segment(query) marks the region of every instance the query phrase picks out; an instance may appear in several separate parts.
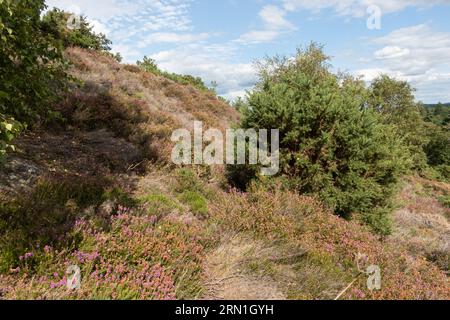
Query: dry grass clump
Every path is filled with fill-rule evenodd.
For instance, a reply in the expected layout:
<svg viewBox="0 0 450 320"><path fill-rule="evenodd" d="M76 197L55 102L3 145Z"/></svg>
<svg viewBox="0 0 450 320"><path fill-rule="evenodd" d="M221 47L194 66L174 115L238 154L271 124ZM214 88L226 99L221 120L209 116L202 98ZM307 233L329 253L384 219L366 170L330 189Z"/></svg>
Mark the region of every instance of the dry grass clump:
<svg viewBox="0 0 450 320"><path fill-rule="evenodd" d="M204 298L208 299L223 300L284 300L287 298L280 288L278 283L273 279L262 272L248 272L247 267L250 262L265 260L272 251L264 247L264 242L240 235L234 236L225 236L218 247L208 255L205 263L206 273L209 279L206 284L208 291Z"/></svg>

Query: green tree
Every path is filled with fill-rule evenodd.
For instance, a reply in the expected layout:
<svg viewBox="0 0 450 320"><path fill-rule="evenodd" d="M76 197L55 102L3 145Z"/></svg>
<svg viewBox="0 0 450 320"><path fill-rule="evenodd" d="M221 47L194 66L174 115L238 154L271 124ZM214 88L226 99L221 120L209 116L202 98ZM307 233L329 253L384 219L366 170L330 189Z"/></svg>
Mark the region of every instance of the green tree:
<svg viewBox="0 0 450 320"><path fill-rule="evenodd" d="M137 65L145 71L151 73L156 74L160 74L161 72L159 69L155 60L147 57L145 55L142 61L137 61Z"/></svg>
<svg viewBox="0 0 450 320"><path fill-rule="evenodd" d="M40 16L45 7L44 0L0 0L0 120L2 124L0 130L0 156L10 144L13 137L18 134L22 126L17 122L26 123L38 120L46 120L49 115L48 105L56 96L57 90L62 87L63 82L66 78L64 61L62 55L62 49L52 36L45 31Z"/></svg>
<svg viewBox="0 0 450 320"><path fill-rule="evenodd" d="M415 169L424 169L427 164L424 148L428 142L425 122L421 110L421 105L415 102L415 98L411 86L405 81L398 81L386 75L383 75L373 81L369 89L370 93L368 102L370 107L382 114L384 123L394 125L407 146L413 158Z"/></svg>
<svg viewBox="0 0 450 320"><path fill-rule="evenodd" d="M304 50L300 49L294 59L280 58L269 59L260 65L259 81L248 97L248 106L244 112L242 128L253 128L280 129L281 174L289 178L290 184L301 193L317 194L339 215L349 217L354 213L358 213L376 230L383 233L389 233L387 209L392 192L398 177L408 166L408 153L395 134L395 127L380 122L380 116L367 106L367 93L364 83L347 75L335 75L330 72L329 58L323 53L322 47L312 44Z"/></svg>
<svg viewBox="0 0 450 320"><path fill-rule="evenodd" d="M112 42L102 33L98 34L94 32L92 27L84 16L80 16L75 18L73 14L54 8L53 10L49 11L43 16L42 21L43 27L47 33L53 35L54 38L62 41L65 48L70 47L78 47L86 49L109 52L112 48L110 46Z"/></svg>

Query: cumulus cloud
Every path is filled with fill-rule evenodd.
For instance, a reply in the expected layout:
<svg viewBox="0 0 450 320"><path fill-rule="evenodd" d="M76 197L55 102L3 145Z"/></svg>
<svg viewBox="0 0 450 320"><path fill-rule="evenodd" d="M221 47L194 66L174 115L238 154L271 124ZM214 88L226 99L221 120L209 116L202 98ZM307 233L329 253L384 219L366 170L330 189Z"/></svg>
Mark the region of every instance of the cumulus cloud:
<svg viewBox="0 0 450 320"><path fill-rule="evenodd" d="M401 72L406 75L419 75L431 71L440 70L444 70L449 67L450 62L448 58L450 55L450 33L433 31L428 25L422 24L420 25L398 29L383 37L372 40L374 44L382 45L386 47L374 53L378 58L386 60L383 62L392 70ZM407 53L408 57L404 58Z"/></svg>
<svg viewBox="0 0 450 320"><path fill-rule="evenodd" d="M289 12L304 10L318 13L324 10L332 10L338 15L348 17L362 17L367 15L367 8L375 2L382 10L383 14L397 12L409 7L424 8L438 4L450 4L450 0L288 0L281 0L263 6L257 14L261 27L250 29L235 40L214 45L210 43L215 32L196 32L190 17L190 8L194 0L79 0L46 0L47 4L86 15L96 31L106 34L113 42L113 51L121 53L125 61L131 63L156 50L164 50L157 45L170 46L170 50L161 51L154 56L161 66L171 72L187 73L203 77L207 83L214 80L219 84L219 93L231 98L244 93L255 82L255 73L251 64L234 62L233 53L249 44L268 43L275 41L278 37L297 29L288 19ZM385 36L370 40L367 45L375 46L372 55L356 58L356 63L364 63L364 67L354 72L363 75L369 81L381 73L387 73L395 77L410 81L418 90L419 99L431 99L434 93L435 99L448 100L450 84L450 32L435 32L427 23L414 26L395 30Z"/></svg>
<svg viewBox="0 0 450 320"><path fill-rule="evenodd" d="M258 31L251 31L244 34L239 38L237 42L248 44L254 44L266 42L270 42L277 38L278 37L280 33L279 31L271 30L262 30Z"/></svg>
<svg viewBox="0 0 450 320"><path fill-rule="evenodd" d="M408 81L418 89L417 94L418 98L425 101L435 101L437 100L448 101L450 84L450 45L450 33L436 31L426 24L418 25L399 29L392 32L385 36L376 38L371 40L371 43L382 47L374 52L375 61L368 60L373 66L369 68L361 69L354 73L362 75L369 82L382 73L388 74L396 78Z"/></svg>
<svg viewBox="0 0 450 320"><path fill-rule="evenodd" d="M267 5L260 11L259 15L265 23L267 28L272 30L289 29L294 29L294 26L290 22L285 19L286 11L276 6L272 5Z"/></svg>
<svg viewBox="0 0 450 320"><path fill-rule="evenodd" d="M407 56L410 54L410 50L406 48L401 48L397 46L387 46L375 52L374 54L377 59L390 59L402 57Z"/></svg>
<svg viewBox="0 0 450 320"><path fill-rule="evenodd" d="M275 5L265 5L259 13L259 17L260 17L264 24L264 28L261 30L253 30L243 34L237 41L238 43L247 44L254 44L266 42L270 42L277 38L280 35L285 32L294 30L297 28L285 18L287 11Z"/></svg>

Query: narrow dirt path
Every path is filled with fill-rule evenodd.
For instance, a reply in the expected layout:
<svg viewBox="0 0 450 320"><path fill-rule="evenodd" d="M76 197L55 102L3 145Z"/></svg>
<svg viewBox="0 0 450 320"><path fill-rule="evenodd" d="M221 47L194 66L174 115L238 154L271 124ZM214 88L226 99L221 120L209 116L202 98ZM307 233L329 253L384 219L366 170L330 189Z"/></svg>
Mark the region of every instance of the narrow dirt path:
<svg viewBox="0 0 450 320"><path fill-rule="evenodd" d="M246 240L239 237L231 237L233 238L223 240L221 245L213 252L209 256L206 262L207 286L208 292L203 299L226 300L284 300L287 298L280 289L275 281L269 277L253 274L246 269L245 262L250 259L255 258L264 250L258 242Z"/></svg>

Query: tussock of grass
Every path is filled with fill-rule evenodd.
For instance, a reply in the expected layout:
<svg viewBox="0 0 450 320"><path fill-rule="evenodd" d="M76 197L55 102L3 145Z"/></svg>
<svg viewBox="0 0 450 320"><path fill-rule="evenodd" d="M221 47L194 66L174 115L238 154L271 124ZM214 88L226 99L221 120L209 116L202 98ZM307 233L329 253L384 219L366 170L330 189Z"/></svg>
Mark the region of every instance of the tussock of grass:
<svg viewBox="0 0 450 320"><path fill-rule="evenodd" d="M208 207L206 199L201 195L198 193L194 191L184 191L179 197L180 201L188 205L191 211L196 215L203 218L207 216L208 214Z"/></svg>

